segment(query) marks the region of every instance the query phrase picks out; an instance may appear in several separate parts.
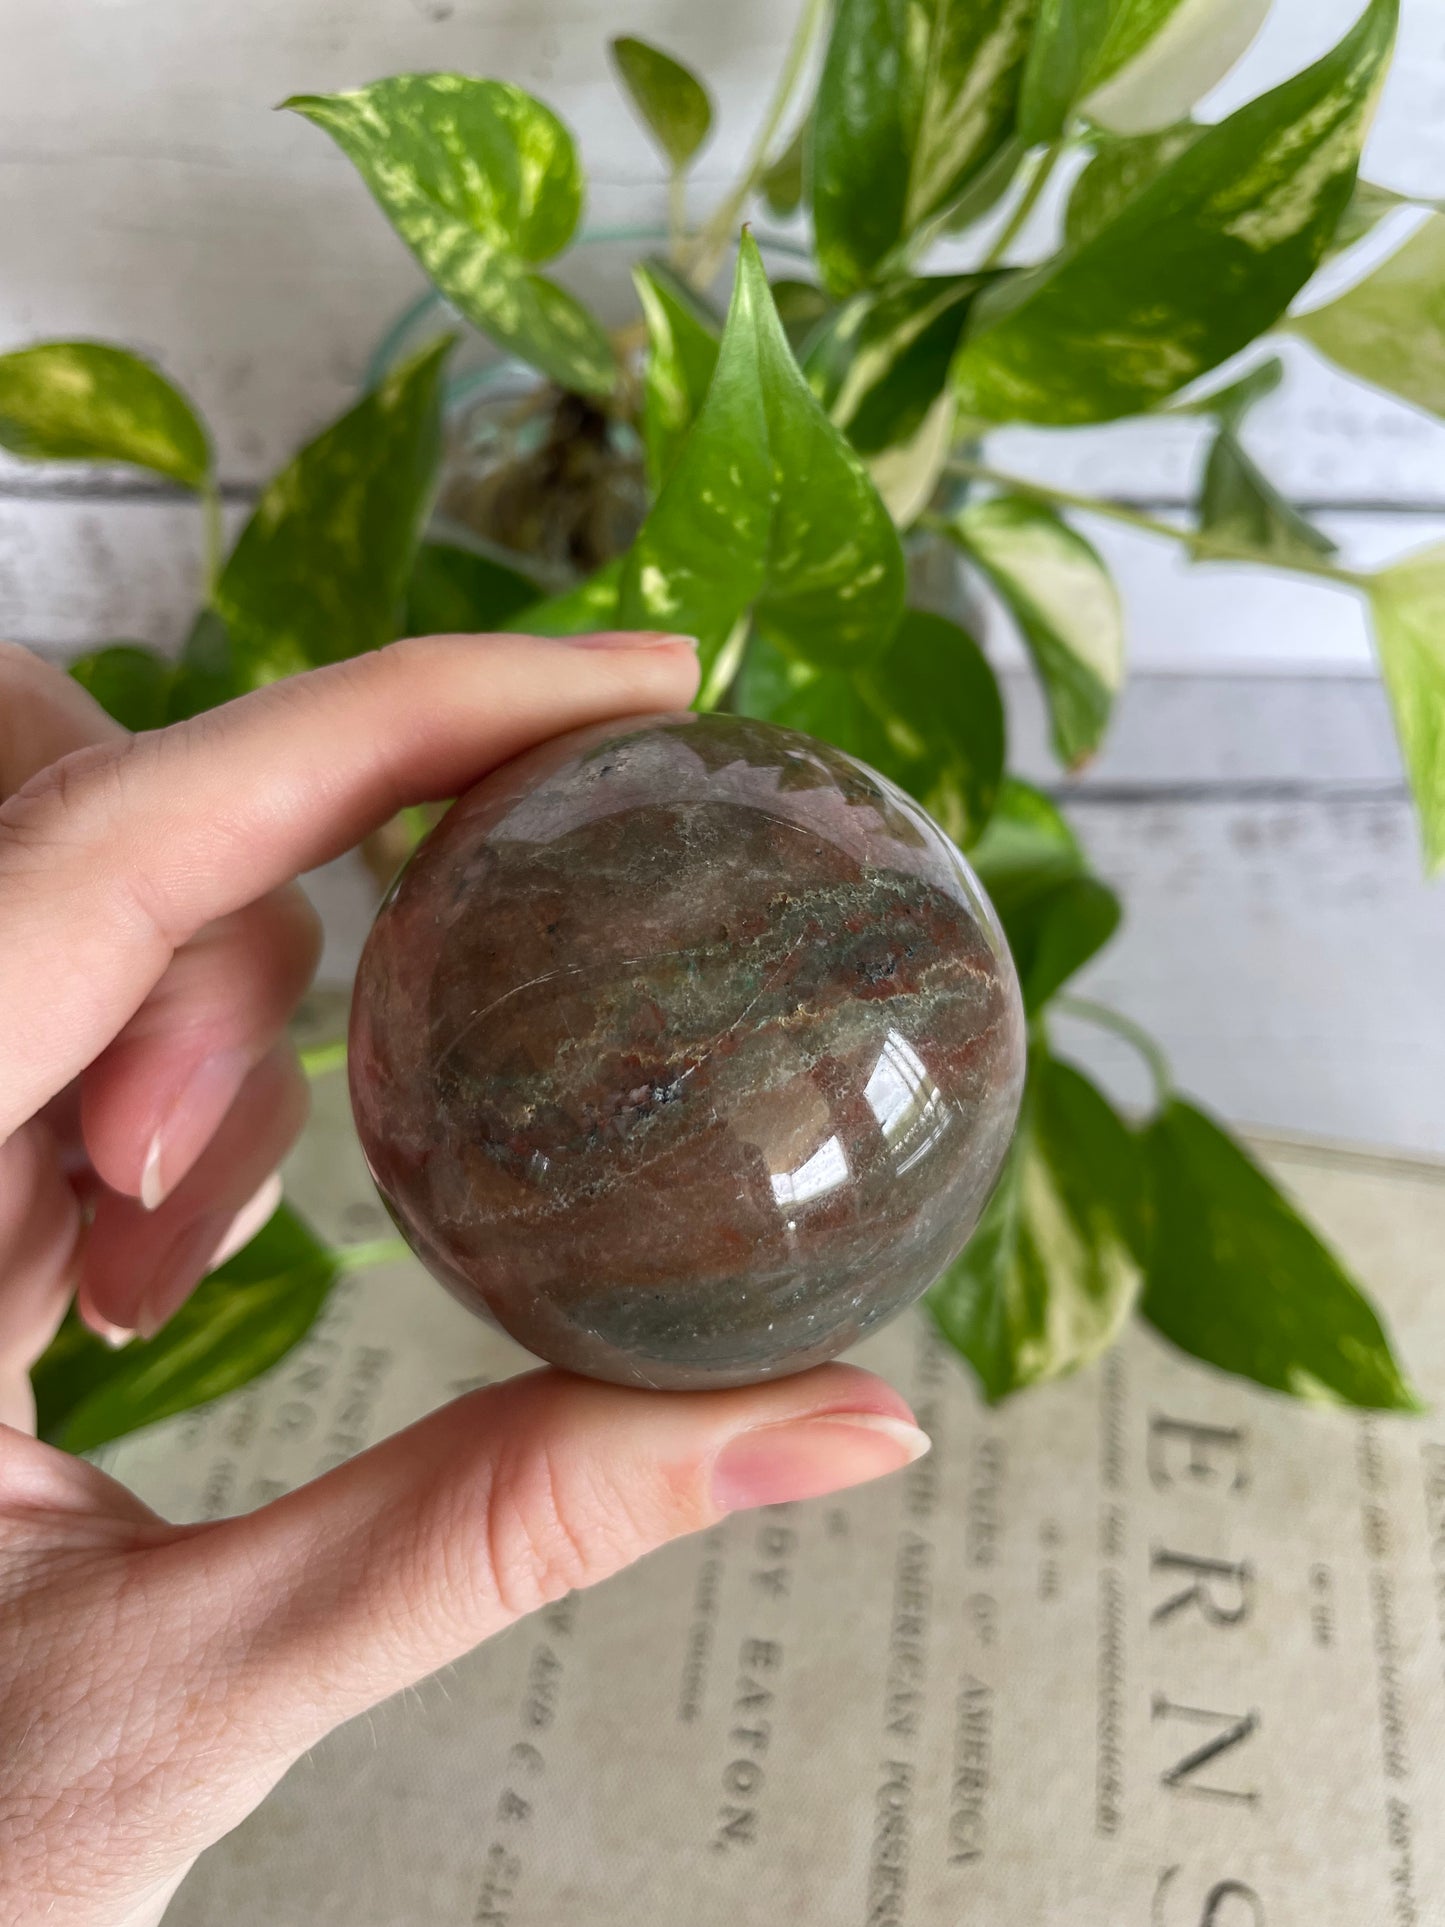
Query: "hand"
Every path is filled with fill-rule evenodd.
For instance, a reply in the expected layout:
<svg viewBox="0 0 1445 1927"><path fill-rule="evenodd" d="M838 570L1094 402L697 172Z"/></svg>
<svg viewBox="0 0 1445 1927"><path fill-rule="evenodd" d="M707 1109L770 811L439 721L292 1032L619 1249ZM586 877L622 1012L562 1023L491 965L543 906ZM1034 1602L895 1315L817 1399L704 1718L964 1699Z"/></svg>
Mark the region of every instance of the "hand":
<svg viewBox="0 0 1445 1927"><path fill-rule="evenodd" d="M715 1394L643 1394L541 1371L462 1399L299 1491L248 1516L188 1529L167 1524L96 1468L30 1438L27 1372L75 1296L86 1319L113 1337L157 1329L226 1246L241 1240L275 1203L274 1170L305 1116L305 1087L283 1029L318 955L318 930L294 877L343 851L405 804L456 794L491 766L560 731L617 714L685 706L696 683L692 652L676 639L446 637L417 640L278 684L185 724L130 739L72 681L18 650L0 647L0 1408L0 1906L0 1923L126 1927L156 1920L196 1854L239 1822L294 1760L332 1727L447 1662L530 1610L742 1507L811 1496L896 1470L927 1445L897 1394L863 1372L838 1365L757 1389Z"/></svg>

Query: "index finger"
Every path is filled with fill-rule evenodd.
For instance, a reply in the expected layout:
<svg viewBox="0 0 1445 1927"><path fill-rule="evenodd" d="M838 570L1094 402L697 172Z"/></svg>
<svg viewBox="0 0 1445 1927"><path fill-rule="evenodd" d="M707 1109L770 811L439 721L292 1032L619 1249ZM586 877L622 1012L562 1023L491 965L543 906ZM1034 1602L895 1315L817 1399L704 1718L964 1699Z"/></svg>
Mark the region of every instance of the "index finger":
<svg viewBox="0 0 1445 1927"><path fill-rule="evenodd" d="M421 638L280 682L185 723L66 757L41 772L0 809L0 1143L96 1057L154 987L176 948L203 926L341 853L405 804L452 795L490 769L551 736L610 716L686 706L696 685L696 660L685 640L621 636L569 639L498 636Z"/></svg>

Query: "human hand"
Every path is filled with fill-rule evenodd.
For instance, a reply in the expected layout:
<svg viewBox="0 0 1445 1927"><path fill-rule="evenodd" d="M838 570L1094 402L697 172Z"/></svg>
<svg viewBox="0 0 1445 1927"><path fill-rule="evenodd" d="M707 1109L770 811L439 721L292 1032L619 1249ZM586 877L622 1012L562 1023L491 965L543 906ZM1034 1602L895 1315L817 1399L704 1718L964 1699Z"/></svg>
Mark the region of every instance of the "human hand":
<svg viewBox="0 0 1445 1927"><path fill-rule="evenodd" d="M246 1237L275 1205L275 1167L303 1121L306 1091L283 1027L315 964L319 933L294 876L344 851L403 805L453 794L529 745L593 720L685 705L696 683L692 652L674 639L446 637L417 640L284 682L168 730L130 739L69 679L19 650L0 647L0 1418L0 1924L125 1927L156 1921L195 1856L250 1811L293 1761L332 1727L463 1653L519 1616L737 1508L817 1495L901 1468L927 1445L899 1396L863 1371L837 1365L761 1388L713 1394L640 1393L540 1371L464 1398L291 1495L244 1517L191 1528L168 1525L97 1468L33 1440L26 1374L75 1296L87 1321L116 1339L163 1324L222 1250Z"/></svg>

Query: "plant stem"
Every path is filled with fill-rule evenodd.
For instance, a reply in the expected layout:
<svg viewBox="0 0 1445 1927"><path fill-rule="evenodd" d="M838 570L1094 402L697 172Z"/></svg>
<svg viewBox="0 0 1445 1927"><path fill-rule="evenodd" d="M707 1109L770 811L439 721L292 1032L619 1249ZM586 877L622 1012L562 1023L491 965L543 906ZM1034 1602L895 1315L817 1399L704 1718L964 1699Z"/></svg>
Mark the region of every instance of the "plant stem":
<svg viewBox="0 0 1445 1927"><path fill-rule="evenodd" d="M828 9L828 0L806 0L777 80L775 90L736 185L697 234L686 264L690 280L701 290L712 279L750 195L769 163L771 151Z"/></svg>
<svg viewBox="0 0 1445 1927"><path fill-rule="evenodd" d="M674 263L681 263L687 237L686 214L686 177L682 167L674 167L669 177L668 196L668 245L669 255Z"/></svg>
<svg viewBox="0 0 1445 1927"><path fill-rule="evenodd" d="M1148 1067L1154 1087L1157 1106L1162 1109L1172 1099L1173 1085L1168 1061L1157 1043L1134 1021L1109 1007L1071 994L1062 994L1054 1000L1053 1008L1063 1014L1071 1015L1117 1035L1136 1050Z"/></svg>
<svg viewBox="0 0 1445 1927"><path fill-rule="evenodd" d="M224 552L224 533L220 495L215 476L213 472L207 474L200 492L204 535L204 558L205 599L209 602L213 597L220 576Z"/></svg>
<svg viewBox="0 0 1445 1927"><path fill-rule="evenodd" d="M347 1061L347 1044L345 1039L336 1039L324 1044L302 1049L297 1053L301 1068L308 1079L316 1079L344 1066Z"/></svg>
<svg viewBox="0 0 1445 1927"><path fill-rule="evenodd" d="M1051 176L1064 150L1064 142L1056 141L1045 150L1036 164L1032 175L1010 217L980 264L983 269L999 265L1031 214Z"/></svg>
<svg viewBox="0 0 1445 1927"><path fill-rule="evenodd" d="M342 1247L334 1253L343 1273L348 1274L408 1258L411 1254L408 1245L399 1238L388 1238Z"/></svg>
<svg viewBox="0 0 1445 1927"><path fill-rule="evenodd" d="M1233 542L1160 519L1107 500L1078 494L997 470L986 464L955 457L945 465L948 473L988 482L997 487L1058 506L1096 515L1189 546L1201 560L1259 564L1328 581L1345 588L1364 588L1366 577L1321 560L1272 552L1245 543ZM944 518L931 517L926 524L937 532L946 534L949 526Z"/></svg>

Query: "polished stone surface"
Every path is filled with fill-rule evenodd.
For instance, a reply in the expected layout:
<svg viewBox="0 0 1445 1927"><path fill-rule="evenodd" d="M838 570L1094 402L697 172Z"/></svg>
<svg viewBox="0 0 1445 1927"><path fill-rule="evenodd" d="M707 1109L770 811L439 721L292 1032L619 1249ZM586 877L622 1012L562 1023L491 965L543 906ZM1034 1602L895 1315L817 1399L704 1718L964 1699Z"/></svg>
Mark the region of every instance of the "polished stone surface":
<svg viewBox="0 0 1445 1927"><path fill-rule="evenodd" d="M739 717L676 715L609 723L561 737L492 774L455 805L393 886L365 946L352 1007L350 1071L357 1128L375 1181L416 1254L456 1294L546 1360L592 1376L659 1388L723 1387L799 1370L833 1356L922 1293L965 1243L1001 1162L1019 1106L1025 1031L1012 965L980 888L956 850L916 804L847 755L796 733Z"/></svg>

